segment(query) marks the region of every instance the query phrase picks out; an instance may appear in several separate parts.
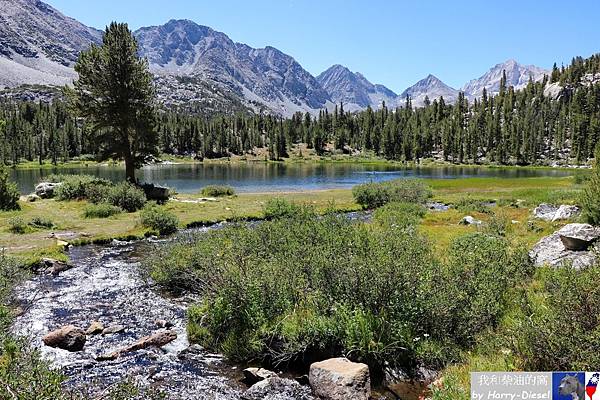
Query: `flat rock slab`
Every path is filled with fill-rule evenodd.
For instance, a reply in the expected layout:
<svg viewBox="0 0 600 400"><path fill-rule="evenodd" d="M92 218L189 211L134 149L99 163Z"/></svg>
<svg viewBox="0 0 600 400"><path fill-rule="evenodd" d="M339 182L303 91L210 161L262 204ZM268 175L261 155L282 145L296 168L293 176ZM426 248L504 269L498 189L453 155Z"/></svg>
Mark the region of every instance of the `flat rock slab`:
<svg viewBox="0 0 600 400"><path fill-rule="evenodd" d="M323 399L328 400L341 400L345 399L368 400L371 394L369 368L366 364L352 362L345 358L336 358L314 363L310 366L309 381L314 393Z"/></svg>
<svg viewBox="0 0 600 400"><path fill-rule="evenodd" d="M593 227L592 225L575 223L576 224L569 224L560 229L557 233L559 234L561 240L566 248L570 250L579 251L587 250L592 244L600 238L600 228Z"/></svg>
<svg viewBox="0 0 600 400"><path fill-rule="evenodd" d="M540 267L546 265L556 267L570 263L574 269L580 269L592 265L596 259L595 249L593 248L588 251L575 251L567 249L564 245L559 234L557 232L542 239L534 246L529 255L535 266Z"/></svg>

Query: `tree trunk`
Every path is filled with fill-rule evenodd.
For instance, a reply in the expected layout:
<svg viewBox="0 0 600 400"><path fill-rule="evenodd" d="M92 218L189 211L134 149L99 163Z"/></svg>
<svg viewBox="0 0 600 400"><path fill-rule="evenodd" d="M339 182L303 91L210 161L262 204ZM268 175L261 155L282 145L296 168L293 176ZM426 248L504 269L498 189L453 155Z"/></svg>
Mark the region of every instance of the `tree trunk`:
<svg viewBox="0 0 600 400"><path fill-rule="evenodd" d="M132 158L128 157L125 158L126 179L129 182L133 184L138 183L136 182L135 173L135 167Z"/></svg>

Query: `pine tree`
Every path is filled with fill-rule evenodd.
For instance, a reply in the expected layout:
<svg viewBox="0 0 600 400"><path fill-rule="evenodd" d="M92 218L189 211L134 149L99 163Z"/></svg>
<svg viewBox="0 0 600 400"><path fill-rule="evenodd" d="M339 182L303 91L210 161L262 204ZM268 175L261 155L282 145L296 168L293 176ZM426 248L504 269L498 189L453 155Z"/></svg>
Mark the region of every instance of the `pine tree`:
<svg viewBox="0 0 600 400"><path fill-rule="evenodd" d="M581 202L583 209L584 216L588 223L595 225L600 225L600 145L598 145L595 154L595 166L591 178L583 192L581 199Z"/></svg>
<svg viewBox="0 0 600 400"><path fill-rule="evenodd" d="M92 45L90 49L81 53L75 67L79 77L74 83L74 89L65 89L74 111L92 124L100 158L104 159L112 157L125 160L126 176L128 181L135 182L135 169L148 162L157 152L157 134L155 130L155 121L154 110L155 92L147 61L139 57L137 42L126 24L112 22L105 32L101 46Z"/></svg>

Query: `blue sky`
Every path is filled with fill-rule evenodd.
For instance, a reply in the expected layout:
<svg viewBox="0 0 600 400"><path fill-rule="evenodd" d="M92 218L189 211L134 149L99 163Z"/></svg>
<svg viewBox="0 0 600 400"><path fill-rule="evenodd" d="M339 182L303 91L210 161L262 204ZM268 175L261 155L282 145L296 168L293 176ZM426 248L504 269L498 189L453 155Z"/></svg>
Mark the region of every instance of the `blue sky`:
<svg viewBox="0 0 600 400"><path fill-rule="evenodd" d="M278 1L210 0L113 0L93 1L71 0L45 0L62 12L91 26L102 29L111 21L127 22L134 30L142 26L163 24L170 19L188 19L226 33L232 40L256 47L273 46L292 56L314 75L337 63L364 74L371 82L383 84L398 93L430 73L457 89L470 79L478 77L494 65L512 57L521 63L550 68L554 62L568 64L574 55L588 56L600 51L600 0L558 1L415 0L411 1L391 0L282 0Z"/></svg>

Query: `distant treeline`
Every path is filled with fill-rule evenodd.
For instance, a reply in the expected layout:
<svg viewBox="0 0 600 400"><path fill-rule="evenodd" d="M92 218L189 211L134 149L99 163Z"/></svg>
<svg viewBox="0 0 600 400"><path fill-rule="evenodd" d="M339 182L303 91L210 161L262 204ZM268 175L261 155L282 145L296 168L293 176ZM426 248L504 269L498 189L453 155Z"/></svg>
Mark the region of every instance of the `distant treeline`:
<svg viewBox="0 0 600 400"><path fill-rule="evenodd" d="M433 157L461 163L493 162L503 164L534 164L549 160L571 159L580 164L593 157L594 149L600 138L600 74L600 54L586 59L575 57L568 68L554 68L551 74L539 82L531 82L521 91L508 86L504 77L501 82L499 95L491 96L484 91L481 98L469 103L462 93L454 105L446 104L443 98L428 101L423 108L413 108L408 98L404 107L393 110L386 107L355 113L347 113L340 104L331 112L321 111L317 117L299 113L288 119L266 115L215 116L211 118L162 110L157 113L156 120L160 151L167 154L194 155L200 158L212 158L252 152L254 148L267 148L271 159L285 158L292 144L305 143L318 154L324 154L331 143L336 150L348 152L354 150L371 151L388 159L409 161ZM50 160L60 162L83 156L92 157L101 151L95 143L93 133L83 120L73 118L68 112L65 104L59 101L52 103L20 103L3 99L0 104L0 136L0 163L14 164L27 160Z"/></svg>

